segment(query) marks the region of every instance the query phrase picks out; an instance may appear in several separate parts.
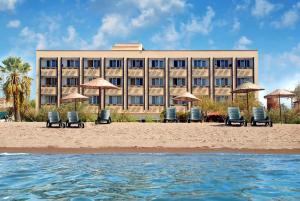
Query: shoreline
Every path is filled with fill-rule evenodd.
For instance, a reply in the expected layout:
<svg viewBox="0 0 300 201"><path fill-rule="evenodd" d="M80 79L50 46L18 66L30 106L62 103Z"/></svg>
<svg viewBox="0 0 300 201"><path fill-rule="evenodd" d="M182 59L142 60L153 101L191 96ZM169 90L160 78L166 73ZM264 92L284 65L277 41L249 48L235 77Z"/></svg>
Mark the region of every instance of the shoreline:
<svg viewBox="0 0 300 201"><path fill-rule="evenodd" d="M220 148L198 147L191 148L185 147L175 147L177 148L171 147L110 147L88 148L84 147L80 148L72 148L50 147L0 147L0 153L20 153L43 154L95 154L118 153L175 153L179 154L200 153L232 153L255 154L300 154L300 149L251 149L243 148L239 149L229 148Z"/></svg>

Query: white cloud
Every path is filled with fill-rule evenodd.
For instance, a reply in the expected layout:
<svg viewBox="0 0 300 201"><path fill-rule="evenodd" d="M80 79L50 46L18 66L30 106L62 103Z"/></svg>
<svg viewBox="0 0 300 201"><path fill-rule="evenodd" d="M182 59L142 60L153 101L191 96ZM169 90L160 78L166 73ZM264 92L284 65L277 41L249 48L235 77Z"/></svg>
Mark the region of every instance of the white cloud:
<svg viewBox="0 0 300 201"><path fill-rule="evenodd" d="M234 47L234 49L241 50L248 49L248 46L252 44L252 41L245 36L241 36L243 37L240 37L238 41L236 43Z"/></svg>
<svg viewBox="0 0 300 201"><path fill-rule="evenodd" d="M35 43L36 41L36 49L45 49L46 47L46 39L45 35L41 33L37 33L33 31L28 27L24 27L21 31L20 35L22 36L25 41L32 43Z"/></svg>
<svg viewBox="0 0 300 201"><path fill-rule="evenodd" d="M76 29L72 26L68 26L68 30L67 28L68 33L67 37L64 37L63 40L68 43L71 43L75 41L77 33L76 34Z"/></svg>
<svg viewBox="0 0 300 201"><path fill-rule="evenodd" d="M239 4L236 5L235 10L238 11L246 10L250 5L250 0L242 0L244 1L239 1Z"/></svg>
<svg viewBox="0 0 300 201"><path fill-rule="evenodd" d="M253 7L252 8L252 12L251 12L253 16L258 17L263 17L269 14L275 9L275 5L271 3L267 0L255 0L255 3Z"/></svg>
<svg viewBox="0 0 300 201"><path fill-rule="evenodd" d="M12 20L8 22L7 27L12 28L18 28L21 24L22 23L18 20Z"/></svg>
<svg viewBox="0 0 300 201"><path fill-rule="evenodd" d="M0 0L0 11L10 10L14 10L16 6L17 3L21 2L21 0Z"/></svg>
<svg viewBox="0 0 300 201"><path fill-rule="evenodd" d="M240 29L240 21L236 18L235 17L233 24L232 29L234 32L238 32Z"/></svg>
<svg viewBox="0 0 300 201"><path fill-rule="evenodd" d="M165 49L173 49L179 46L179 42L181 38L181 37L180 33L176 30L175 25L172 23L166 27L164 27L163 31L159 33L156 33L151 39L151 41L157 45L161 46Z"/></svg>
<svg viewBox="0 0 300 201"><path fill-rule="evenodd" d="M133 18L131 21L132 26L135 27L140 27L144 26L149 23L149 19L150 21L151 19L155 14L155 13L154 9L153 9L149 8L151 9L142 10L141 14L136 18Z"/></svg>
<svg viewBox="0 0 300 201"><path fill-rule="evenodd" d="M185 0L174 0L170 1L162 0L131 0L131 2L138 6L141 10L146 10L151 8L155 10L156 11L164 13L174 12L176 10L180 10L184 9L188 5Z"/></svg>
<svg viewBox="0 0 300 201"><path fill-rule="evenodd" d="M300 6L300 2L296 3L298 4L293 5L293 7L289 10L284 13L283 14L280 19L271 23L275 28L282 28L291 27L295 26L295 25L299 19Z"/></svg>
<svg viewBox="0 0 300 201"><path fill-rule="evenodd" d="M209 5L206 10L206 14L204 15L202 19L198 19L194 17L192 17L191 21L190 21L186 24L184 26L182 31L185 31L189 33L199 33L205 35L209 34L214 26L212 24L215 13L214 11Z"/></svg>

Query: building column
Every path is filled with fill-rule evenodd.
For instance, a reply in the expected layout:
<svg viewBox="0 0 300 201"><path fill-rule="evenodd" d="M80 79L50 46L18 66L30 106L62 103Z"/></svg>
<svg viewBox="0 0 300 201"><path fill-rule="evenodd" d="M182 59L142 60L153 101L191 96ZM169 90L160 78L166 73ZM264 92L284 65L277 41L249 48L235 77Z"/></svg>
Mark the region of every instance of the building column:
<svg viewBox="0 0 300 201"><path fill-rule="evenodd" d="M166 60L165 65L165 107L168 108L169 106L169 58L165 58L165 62Z"/></svg>
<svg viewBox="0 0 300 201"><path fill-rule="evenodd" d="M187 91L191 93L192 93L192 77L191 70L192 66L191 65L191 60L192 60L189 56L187 59L187 65L188 63L187 68ZM190 109L192 105L192 104L190 101L188 104L188 110L190 110Z"/></svg>
<svg viewBox="0 0 300 201"><path fill-rule="evenodd" d="M237 86L236 87L237 83L236 83L237 81L237 77L236 62L236 58L232 58L232 90L234 90ZM236 96L236 94L231 93L232 98L232 102Z"/></svg>
<svg viewBox="0 0 300 201"><path fill-rule="evenodd" d="M209 75L210 88L209 89L210 93L210 97L213 101L214 99L214 87L215 89L214 82L214 62L213 57L208 58L210 59L210 64L209 69L210 67L209 72L210 72Z"/></svg>
<svg viewBox="0 0 300 201"><path fill-rule="evenodd" d="M100 77L104 78L105 80L105 74L104 69L105 65L104 60L106 59L102 58L101 59L100 73ZM101 98L100 96L101 100L101 108L104 109L105 107L105 90L102 89L101 92Z"/></svg>
<svg viewBox="0 0 300 201"><path fill-rule="evenodd" d="M62 91L62 58L60 57L58 57L58 60L57 65L58 63L57 72L57 87L58 85L57 90L57 105L59 108L61 100L62 96L61 97Z"/></svg>
<svg viewBox="0 0 300 201"><path fill-rule="evenodd" d="M144 93L145 101L144 99L145 103L145 110L148 111L149 109L149 65L148 65L149 63L148 58L145 58L144 60L145 64L144 73Z"/></svg>
<svg viewBox="0 0 300 201"><path fill-rule="evenodd" d="M41 105L41 72L40 74L41 70L41 58L37 58L39 59L36 59L36 108L35 108L37 112L40 109Z"/></svg>
<svg viewBox="0 0 300 201"><path fill-rule="evenodd" d="M127 74L128 76L127 62L127 58L124 58L123 63L123 90L124 88L123 93L123 109L126 110L128 109L128 78Z"/></svg>
<svg viewBox="0 0 300 201"><path fill-rule="evenodd" d="M84 63L83 59L84 61L83 57L80 57L80 62L79 77L79 83L80 85L84 83L84 66L83 61ZM82 94L83 94L83 90L82 87L79 86L79 93Z"/></svg>

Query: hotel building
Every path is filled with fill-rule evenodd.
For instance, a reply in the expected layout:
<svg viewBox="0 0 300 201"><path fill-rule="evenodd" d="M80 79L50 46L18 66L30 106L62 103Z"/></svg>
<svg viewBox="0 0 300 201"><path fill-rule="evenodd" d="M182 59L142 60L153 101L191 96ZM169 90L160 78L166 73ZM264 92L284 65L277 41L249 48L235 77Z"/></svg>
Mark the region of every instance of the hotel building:
<svg viewBox="0 0 300 201"><path fill-rule="evenodd" d="M36 102L37 109L45 105L55 105L60 106L62 97L72 92L79 92L89 97L89 110L96 112L99 101L102 108L106 107L118 112L125 111L129 113L140 114L144 113L155 114L160 113L165 107L174 106L179 110L184 109L183 103L179 101L173 101L172 98L187 91L192 93L197 96L207 96L216 101L224 101L233 99L231 91L243 82L247 81L258 83L258 50L144 50L142 44L134 43L132 44L116 44L109 50L36 50L36 68L37 79ZM78 85L89 81L97 77L103 77L120 88L117 90L103 90L99 98L99 90L82 88Z"/></svg>

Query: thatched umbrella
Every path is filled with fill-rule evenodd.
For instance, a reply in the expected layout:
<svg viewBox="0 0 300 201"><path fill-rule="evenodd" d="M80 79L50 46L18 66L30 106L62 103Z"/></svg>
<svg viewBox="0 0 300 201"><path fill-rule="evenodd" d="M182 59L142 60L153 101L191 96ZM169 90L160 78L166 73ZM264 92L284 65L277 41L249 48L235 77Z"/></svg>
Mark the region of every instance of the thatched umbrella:
<svg viewBox="0 0 300 201"><path fill-rule="evenodd" d="M235 89L231 92L234 93L246 93L247 95L247 110L249 113L249 93L252 92L263 90L264 90L264 89L257 85L253 83L249 82L244 82L244 83L240 85Z"/></svg>
<svg viewBox="0 0 300 201"><path fill-rule="evenodd" d="M181 95L174 97L173 100L184 101L193 103L191 102L195 101L197 101L201 100L192 94L188 92L186 92Z"/></svg>
<svg viewBox="0 0 300 201"><path fill-rule="evenodd" d="M291 92L284 89L276 89L276 90L265 96L263 97L266 98L270 97L274 97L278 98L280 111L280 118L282 124L282 119L281 104L280 99L283 98L291 98L295 96L295 94Z"/></svg>
<svg viewBox="0 0 300 201"><path fill-rule="evenodd" d="M100 102L101 89L119 89L119 88L103 78L97 78L95 79L94 79L88 82L81 85L79 86L86 88L94 89L98 89L99 91L99 100L98 113L100 112L101 108L101 100Z"/></svg>
<svg viewBox="0 0 300 201"><path fill-rule="evenodd" d="M76 92L72 92L74 93L69 94L66 96L62 98L62 100L67 101L73 101L74 99L75 105L75 112L76 110L77 101L82 101L88 99L88 97L82 95Z"/></svg>

